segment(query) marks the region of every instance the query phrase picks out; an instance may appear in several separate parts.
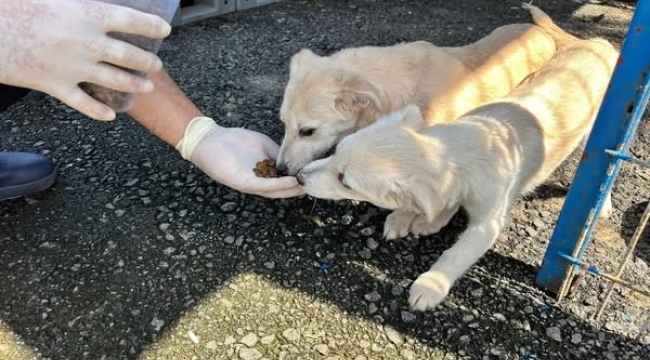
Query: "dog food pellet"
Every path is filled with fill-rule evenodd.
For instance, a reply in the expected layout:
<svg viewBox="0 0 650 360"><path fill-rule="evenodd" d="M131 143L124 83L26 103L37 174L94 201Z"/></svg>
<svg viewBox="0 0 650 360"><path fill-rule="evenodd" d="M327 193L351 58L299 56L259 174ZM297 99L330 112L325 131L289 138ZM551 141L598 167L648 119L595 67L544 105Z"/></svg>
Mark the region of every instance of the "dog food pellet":
<svg viewBox="0 0 650 360"><path fill-rule="evenodd" d="M257 163L253 171L258 177L269 178L274 178L279 176L275 165L275 161L271 159L266 159Z"/></svg>

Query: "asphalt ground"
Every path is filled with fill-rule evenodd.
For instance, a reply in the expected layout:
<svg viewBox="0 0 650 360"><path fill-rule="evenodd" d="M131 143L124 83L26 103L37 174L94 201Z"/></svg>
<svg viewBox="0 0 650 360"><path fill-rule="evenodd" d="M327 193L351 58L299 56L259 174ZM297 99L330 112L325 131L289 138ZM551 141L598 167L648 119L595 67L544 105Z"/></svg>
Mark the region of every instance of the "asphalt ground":
<svg viewBox="0 0 650 360"><path fill-rule="evenodd" d="M535 287L533 281L577 163L574 155L536 195L517 202L512 223L501 235L496 246L456 285L443 305L424 314L409 312L406 304L408 284L452 244L467 222L462 212L439 235L388 242L380 239L385 211L364 203L317 201L310 198L271 200L239 194L213 182L167 146L124 115L111 124L91 121L53 99L34 94L0 115L0 149L45 153L56 161L61 176L53 188L30 198L0 202L0 359L107 359L302 359L650 359L650 331L636 338L647 315L648 300L625 290L617 290L601 322L588 321L608 283L589 276L575 296L556 306L553 299ZM325 1L288 1L176 28L159 53L171 75L204 112L226 126L242 126L266 133L280 142L283 131L278 115L290 57L304 46L324 55L349 46L388 45L403 41L427 40L440 45L462 45L480 38L502 24L531 21L517 1L477 0L459 1L423 0ZM614 189L614 217L600 225L586 259L612 272L650 196L650 170L626 164ZM601 36L621 43L632 11L629 3L566 1L536 2L564 28L580 37ZM625 277L649 286L650 241L646 233ZM646 118L640 126L632 153L650 160L649 126Z"/></svg>

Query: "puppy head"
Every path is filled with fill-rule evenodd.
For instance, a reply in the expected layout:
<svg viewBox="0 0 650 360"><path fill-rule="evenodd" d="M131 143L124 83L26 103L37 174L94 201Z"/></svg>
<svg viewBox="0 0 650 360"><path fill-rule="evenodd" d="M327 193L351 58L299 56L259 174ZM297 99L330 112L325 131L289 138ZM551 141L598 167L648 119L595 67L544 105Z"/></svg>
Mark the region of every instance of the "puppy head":
<svg viewBox="0 0 650 360"><path fill-rule="evenodd" d="M279 169L293 176L305 165L313 160L321 158L345 136L365 125L370 119L374 120L378 117L381 110L377 89L361 76L336 67L335 61L328 57L321 57L308 50L303 50L292 57L290 68L290 75L280 112L280 117L285 126L285 133L277 161Z"/></svg>
<svg viewBox="0 0 650 360"><path fill-rule="evenodd" d="M416 132L424 125L418 107L412 106L390 114L367 127L344 138L338 145L334 154L327 158L314 161L303 168L297 176L306 192L311 196L333 200L350 199L369 202L380 207L390 209L400 209L425 214L431 222L442 199L435 188L435 176L432 176L426 149L430 146L428 138Z"/></svg>

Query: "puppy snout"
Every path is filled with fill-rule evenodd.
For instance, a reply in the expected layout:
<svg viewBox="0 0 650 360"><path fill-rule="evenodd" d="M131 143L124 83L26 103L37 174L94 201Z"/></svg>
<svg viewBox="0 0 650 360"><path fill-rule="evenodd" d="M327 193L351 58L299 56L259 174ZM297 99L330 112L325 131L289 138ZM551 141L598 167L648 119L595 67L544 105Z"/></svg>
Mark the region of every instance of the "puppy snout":
<svg viewBox="0 0 650 360"><path fill-rule="evenodd" d="M299 184L299 185L304 186L305 184L304 177L304 173L302 172L298 172L300 173L296 174L296 178Z"/></svg>
<svg viewBox="0 0 650 360"><path fill-rule="evenodd" d="M276 164L276 168L279 173L286 174L287 172L287 166L286 162L282 161Z"/></svg>

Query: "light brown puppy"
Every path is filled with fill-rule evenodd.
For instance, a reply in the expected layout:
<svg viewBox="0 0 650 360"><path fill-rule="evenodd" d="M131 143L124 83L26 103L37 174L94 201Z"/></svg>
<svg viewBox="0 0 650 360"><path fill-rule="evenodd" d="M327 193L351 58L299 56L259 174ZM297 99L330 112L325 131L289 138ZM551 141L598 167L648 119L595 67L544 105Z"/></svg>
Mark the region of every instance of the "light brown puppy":
<svg viewBox="0 0 650 360"><path fill-rule="evenodd" d="M455 47L439 47L424 41L420 41L385 47L362 47L343 50L330 56L319 56L305 49L293 56L290 65L290 76L279 115L285 126L285 134L277 160L278 168L293 176L306 164L323 156L345 136L406 105L416 104L423 114L427 125L450 121L481 104L507 94L528 75L537 70L548 61L562 43L573 38L557 27L547 15L536 7L529 6L535 24L513 24L500 27L484 38L467 46Z"/></svg>
<svg viewBox="0 0 650 360"><path fill-rule="evenodd" d="M417 107L413 106L391 114L343 139L332 156L307 164L297 176L307 193L315 197L331 199L352 199L370 202L380 207L396 210L388 216L385 225L385 237L396 238L411 233L423 235L438 232L462 205L469 213L469 224L456 243L441 255L429 271L419 276L410 289L410 306L417 311L434 307L443 300L456 280L461 276L488 251L508 221L513 203L520 194L529 192L542 182L576 149L591 130L618 56L613 46L603 39L574 40L566 45L541 69L520 84L507 96L474 109L454 122L427 127Z"/></svg>

